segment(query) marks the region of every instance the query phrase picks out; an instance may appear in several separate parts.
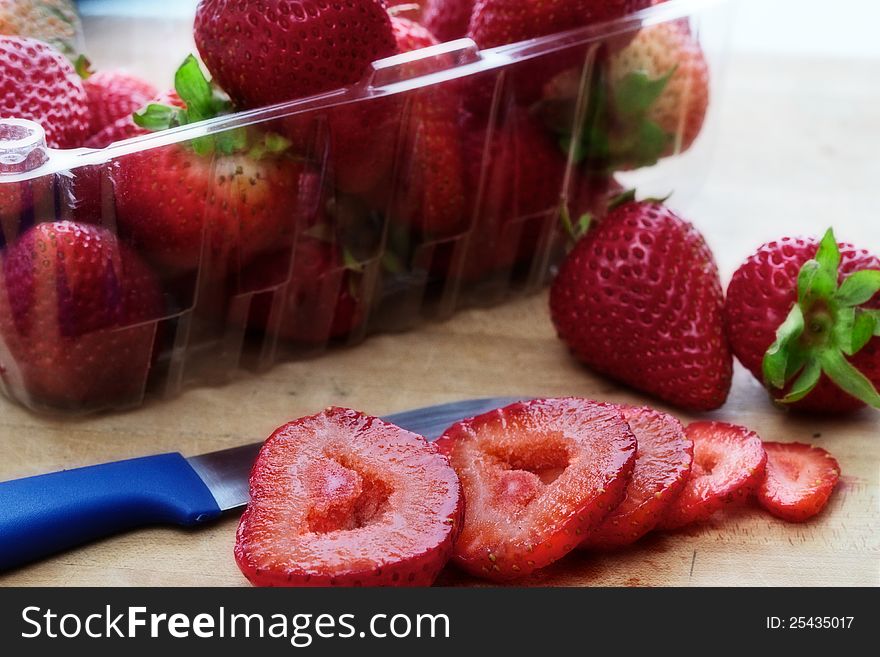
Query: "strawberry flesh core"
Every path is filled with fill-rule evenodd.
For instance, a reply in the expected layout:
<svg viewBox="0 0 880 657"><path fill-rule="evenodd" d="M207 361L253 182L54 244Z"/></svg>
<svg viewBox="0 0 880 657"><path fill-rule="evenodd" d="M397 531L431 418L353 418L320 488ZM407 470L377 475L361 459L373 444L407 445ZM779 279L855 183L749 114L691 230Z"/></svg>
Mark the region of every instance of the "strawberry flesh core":
<svg viewBox="0 0 880 657"><path fill-rule="evenodd" d="M462 504L459 481L445 458L421 437L375 418L348 409L330 408L317 415L296 420L276 430L263 447L253 469L250 482L251 502L240 521L234 555L244 575L254 584L264 586L429 586L447 561L460 526Z"/></svg>
<svg viewBox="0 0 880 657"><path fill-rule="evenodd" d="M454 563L474 575L498 581L518 579L563 557L622 500L635 461L636 441L620 410L611 405L574 398L525 401L452 425L437 443L461 478L467 503L462 534L455 546Z"/></svg>

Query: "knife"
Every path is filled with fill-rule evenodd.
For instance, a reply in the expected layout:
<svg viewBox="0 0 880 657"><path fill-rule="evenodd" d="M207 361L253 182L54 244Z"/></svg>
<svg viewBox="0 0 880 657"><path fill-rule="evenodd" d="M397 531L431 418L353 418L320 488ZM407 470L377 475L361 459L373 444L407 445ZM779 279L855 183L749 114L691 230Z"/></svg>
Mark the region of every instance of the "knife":
<svg viewBox="0 0 880 657"><path fill-rule="evenodd" d="M169 453L63 471L0 483L0 571L103 537L138 527L160 524L198 526L218 519L222 514L245 506L248 501L250 471L263 442L185 458L180 453ZM434 441L453 423L517 401L511 398L490 398L462 401L422 408L387 416L385 420Z"/></svg>

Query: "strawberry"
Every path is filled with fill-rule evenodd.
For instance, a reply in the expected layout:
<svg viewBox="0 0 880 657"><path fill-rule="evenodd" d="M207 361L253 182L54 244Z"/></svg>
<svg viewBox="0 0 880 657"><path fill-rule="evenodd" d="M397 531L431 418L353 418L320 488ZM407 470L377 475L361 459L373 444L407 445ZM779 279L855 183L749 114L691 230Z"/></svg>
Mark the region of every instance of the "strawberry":
<svg viewBox="0 0 880 657"><path fill-rule="evenodd" d="M616 139L627 142L632 150L657 142L664 148L658 155L665 156L686 151L693 143L701 131L708 108L710 94L708 65L702 50L686 22L672 21L643 28L625 48L611 55L608 65L608 81L616 122Z"/></svg>
<svg viewBox="0 0 880 657"><path fill-rule="evenodd" d="M280 288L280 294L258 294L252 302L248 324L254 328L276 334L286 340L309 345L321 345L332 339L345 338L362 324L367 313L354 291L356 273L345 265L336 245L303 234L298 241L291 260L289 252L281 252L260 258L241 273L241 288L246 292L265 292ZM283 313L278 319L269 318L273 299L283 298Z"/></svg>
<svg viewBox="0 0 880 657"><path fill-rule="evenodd" d="M722 328L722 289L714 258L699 231L659 202L629 202L613 210L601 223L578 242L561 267L550 291L550 310L559 336L582 362L598 372L687 410L710 410L720 407L728 396L732 375L732 359Z"/></svg>
<svg viewBox="0 0 880 657"><path fill-rule="evenodd" d="M48 44L32 39L7 36L0 36L0 98L4 99L0 106L0 118L24 118L38 123L45 129L47 144L54 148L74 148L82 145L88 133L88 111L85 92L81 80L72 65L63 55Z"/></svg>
<svg viewBox="0 0 880 657"><path fill-rule="evenodd" d="M457 86L453 83L446 83L427 90L417 90L411 93L410 115L404 131L399 181L394 191L391 211L394 219L426 235L437 238L453 235L461 231L466 223L464 189L461 130L459 124L459 110L460 100ZM399 51L406 52L437 44L436 39L422 25L394 15L392 23Z"/></svg>
<svg viewBox="0 0 880 657"><path fill-rule="evenodd" d="M292 229L298 213L298 194L305 166L288 153L289 143L275 134L256 134L253 130L237 129L193 141L126 155L113 162L111 174L115 188L117 217L121 230L152 260L166 270L178 272L196 268L203 259L203 241L207 242L207 256L221 269L227 265L243 263L276 244L281 237ZM134 118L141 127L158 130L209 118L229 111L228 103L217 95L203 75L195 58L190 55L177 72L176 85L186 109L152 103Z"/></svg>
<svg viewBox="0 0 880 657"><path fill-rule="evenodd" d="M461 486L449 463L425 439L379 419L349 409L329 408L319 414L290 422L275 431L263 445L250 477L250 502L242 517L236 537L235 558L244 575L257 586L430 586L447 561L461 526L462 503Z"/></svg>
<svg viewBox="0 0 880 657"><path fill-rule="evenodd" d="M0 0L0 35L29 37L49 44L71 59L75 58L79 50L82 27L74 2L70 0Z"/></svg>
<svg viewBox="0 0 880 657"><path fill-rule="evenodd" d="M880 408L880 308L880 259L866 251L836 241L830 229L822 240L785 238L763 245L735 272L728 289L725 311L725 324L732 348L740 362L765 384L778 403L798 410L819 413L845 413L860 409L866 404Z"/></svg>
<svg viewBox="0 0 880 657"><path fill-rule="evenodd" d="M761 440L755 433L743 427L719 422L696 422L686 428L686 436L693 441L694 451L692 471L682 492L669 508L657 527L664 530L674 530L693 523L704 521L726 506L746 500L757 490L764 478L767 459Z"/></svg>
<svg viewBox="0 0 880 657"><path fill-rule="evenodd" d="M465 181L467 193L465 206L469 215L475 215L461 271L449 271L450 260L440 257L435 262L435 272L460 276L466 280L474 280L489 274L507 271L518 263L531 259L540 245L542 232L548 221L556 221L565 175L566 163L562 154L540 125L525 111L516 109L497 127L486 127L478 119L466 119L464 138Z"/></svg>
<svg viewBox="0 0 880 657"><path fill-rule="evenodd" d="M332 3L289 3L285 0L268 0L260 5L226 0L203 0L198 7L194 27L196 44L209 71L238 106L250 109L310 96L355 84L368 75L372 61L397 53L396 44L389 16L382 0L349 0ZM333 163L338 186L348 193L365 193L384 176L392 164L399 106L395 97L342 105L326 112L329 131L329 156ZM301 151L315 148L315 114L290 117L287 123L287 135Z"/></svg>
<svg viewBox="0 0 880 657"><path fill-rule="evenodd" d="M666 511L682 491L690 475L694 454L694 445L685 435L685 431L680 422L671 416L648 408L622 407L622 411L638 442L638 452L632 477L623 500L617 508L612 511L599 527L587 535L579 547L598 550L619 548L633 543L653 529L659 523Z"/></svg>
<svg viewBox="0 0 880 657"><path fill-rule="evenodd" d="M157 279L137 255L104 228L62 221L37 224L4 252L0 264L0 334L2 341L0 368L5 385L30 404L66 410L81 411L139 402L152 361L156 325L152 322L161 318L163 306Z"/></svg>
<svg viewBox="0 0 880 657"><path fill-rule="evenodd" d="M569 397L521 402L452 425L437 442L438 449L449 458L462 483L466 502L463 531L455 545L453 562L474 575L497 581L519 579L567 555L585 534L594 529L623 498L635 462L636 440L618 407Z"/></svg>
<svg viewBox="0 0 880 657"><path fill-rule="evenodd" d="M475 0L428 0L424 8L423 21L425 25L440 41L445 42L465 37L468 31Z"/></svg>
<svg viewBox="0 0 880 657"><path fill-rule="evenodd" d="M136 112L120 117L97 132L93 134L86 140L85 145L90 148L104 148L116 142L148 134L153 130L161 129L162 125L155 125L148 129L139 125L135 121L135 114L142 112ZM186 110L186 105L174 90L170 90L156 96L144 103L136 109L144 111L150 103Z"/></svg>
<svg viewBox="0 0 880 657"><path fill-rule="evenodd" d="M775 516L791 522L804 522L820 513L825 507L839 479L840 469L838 462L824 449L799 443L780 443L768 442L763 444L767 455L766 475L757 492L757 498L761 506Z"/></svg>
<svg viewBox="0 0 880 657"><path fill-rule="evenodd" d="M538 3L527 0L476 0L469 27L469 35L482 49L526 40L618 18L649 6L652 0L548 0Z"/></svg>
<svg viewBox="0 0 880 657"><path fill-rule="evenodd" d="M112 125L118 120L131 115L148 104L159 93L153 85L127 72L118 70L110 70L87 75L83 83L88 99L90 123L90 135L94 135Z"/></svg>

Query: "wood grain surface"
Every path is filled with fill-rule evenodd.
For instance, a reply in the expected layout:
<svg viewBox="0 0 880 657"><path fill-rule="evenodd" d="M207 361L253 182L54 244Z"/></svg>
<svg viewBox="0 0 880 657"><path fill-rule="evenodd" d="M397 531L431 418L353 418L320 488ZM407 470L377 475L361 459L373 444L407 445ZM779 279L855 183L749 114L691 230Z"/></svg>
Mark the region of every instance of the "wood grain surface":
<svg viewBox="0 0 880 657"><path fill-rule="evenodd" d="M151 404L135 412L64 421L35 416L0 399L0 480L164 451L178 451L190 455L261 439L285 421L335 403L379 414L464 398L498 395L577 395L623 402L647 401L592 374L573 362L555 337L546 309L546 293L491 309L467 311L442 324L429 325L408 334L374 337L360 347L337 351L319 359L282 365L258 378L248 376L224 387L195 389L172 401ZM813 61L740 57L732 61L716 155L701 194L687 208L714 248L725 276L763 240L787 233L819 233L833 223L840 237L880 251L877 187L880 171L879 87L865 83L876 77L876 61ZM789 525L756 511L742 511L686 532L651 536L631 549L611 554L574 554L525 583L549 585L880 585L880 413L869 411L841 420L802 419L775 410L750 375L738 368L730 403L708 417L747 424L768 440L816 442L833 452L842 465L843 479L827 510L810 524ZM159 528L141 530L92 544L0 576L0 585L244 585L231 556L237 517L199 531ZM450 568L441 577L441 584L478 583Z"/></svg>

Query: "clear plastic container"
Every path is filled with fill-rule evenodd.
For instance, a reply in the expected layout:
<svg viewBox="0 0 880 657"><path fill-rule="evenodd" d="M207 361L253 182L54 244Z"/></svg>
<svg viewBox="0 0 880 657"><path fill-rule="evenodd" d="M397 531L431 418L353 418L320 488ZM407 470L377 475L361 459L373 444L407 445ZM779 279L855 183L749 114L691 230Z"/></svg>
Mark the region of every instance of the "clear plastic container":
<svg viewBox="0 0 880 657"><path fill-rule="evenodd" d="M679 208L697 191L710 161L730 18L727 3L714 0L672 0L620 20L481 52L467 38L378 61L360 84L321 95L126 140L100 150L47 150L39 125L0 119L0 385L7 396L34 410L84 412L135 407L151 396L170 396L191 385L221 383L243 370L262 370L283 359L312 356L333 345L361 343L370 333L407 330L426 320L443 320L462 307L491 305L544 288L567 245L561 209L576 220L619 187L636 187L641 195L666 196ZM684 119L655 165L584 165L605 158L592 137L611 58L642 31L678 22L700 43L710 74L711 104L696 141L687 148ZM276 134L289 136L296 156L255 162L240 155L197 154L199 139L246 130L252 140ZM81 241L82 231L102 244L87 267L68 266L81 255L34 225L60 221ZM118 40L119 64L135 68L143 44L126 35L150 33L138 29L139 17L108 16ZM171 166L210 174L211 190L201 195L185 174L169 186L161 173ZM178 210L189 240L171 239L156 228L156 216ZM188 29L190 18L165 18L165 30ZM338 138L334 127L344 123L357 138ZM588 151L566 147L575 141Z"/></svg>

